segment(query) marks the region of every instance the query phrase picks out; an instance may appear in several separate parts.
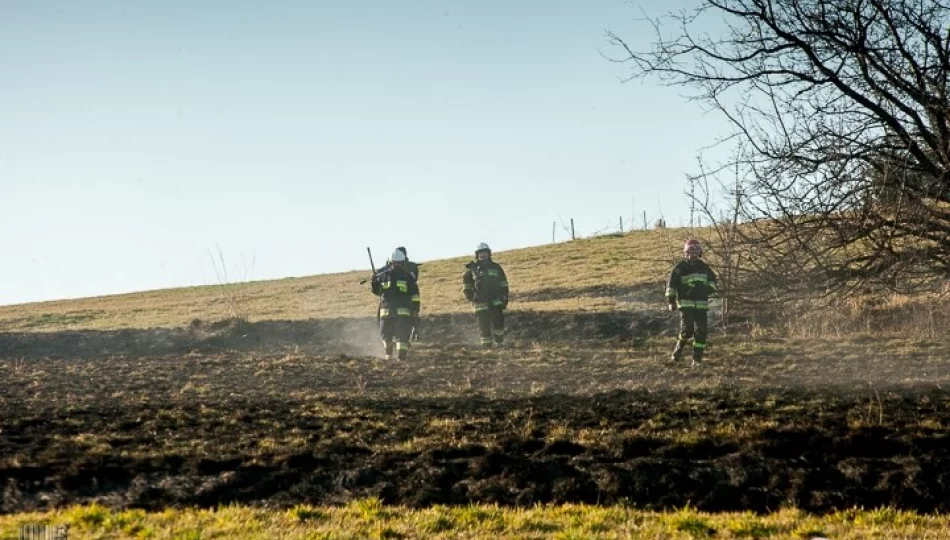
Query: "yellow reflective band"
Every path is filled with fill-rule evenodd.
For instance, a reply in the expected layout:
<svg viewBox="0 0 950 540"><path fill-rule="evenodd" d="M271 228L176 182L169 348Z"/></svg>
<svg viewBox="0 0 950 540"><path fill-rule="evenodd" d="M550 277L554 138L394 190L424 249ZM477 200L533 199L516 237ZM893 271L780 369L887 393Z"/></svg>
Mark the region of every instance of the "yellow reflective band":
<svg viewBox="0 0 950 540"><path fill-rule="evenodd" d="M396 283L397 288L402 292L406 293L407 291L408 293L408 282L403 280L398 280Z"/></svg>
<svg viewBox="0 0 950 540"><path fill-rule="evenodd" d="M390 313L390 310L385 308L383 308L379 310L379 313L381 317L388 317Z"/></svg>
<svg viewBox="0 0 950 540"><path fill-rule="evenodd" d="M484 311L488 309L488 305L486 304L476 304L475 306L475 310L476 312L480 311Z"/></svg>
<svg viewBox="0 0 950 540"><path fill-rule="evenodd" d="M694 343L693 347L696 349L703 349L706 347L706 343L700 342L694 342Z"/></svg>
<svg viewBox="0 0 950 540"><path fill-rule="evenodd" d="M384 281L386 282L382 282L382 289L389 289L391 285L390 281Z"/></svg>
<svg viewBox="0 0 950 540"><path fill-rule="evenodd" d="M397 341L395 345L396 349L399 350L406 350L410 347L408 343L404 343L400 341Z"/></svg>
<svg viewBox="0 0 950 540"><path fill-rule="evenodd" d="M676 296L676 291L672 288L667 288L666 291L666 296L669 298L675 298Z"/></svg>
<svg viewBox="0 0 950 540"><path fill-rule="evenodd" d="M682 277L682 282L686 284L704 283L708 281L708 275L705 273L697 273L695 274L690 274Z"/></svg>
<svg viewBox="0 0 950 540"><path fill-rule="evenodd" d="M414 295L411 297L411 301L414 302L421 302L421 298L420 295Z"/></svg>
<svg viewBox="0 0 950 540"><path fill-rule="evenodd" d="M398 316L410 316L411 314L411 310L407 308L397 308L396 312Z"/></svg>

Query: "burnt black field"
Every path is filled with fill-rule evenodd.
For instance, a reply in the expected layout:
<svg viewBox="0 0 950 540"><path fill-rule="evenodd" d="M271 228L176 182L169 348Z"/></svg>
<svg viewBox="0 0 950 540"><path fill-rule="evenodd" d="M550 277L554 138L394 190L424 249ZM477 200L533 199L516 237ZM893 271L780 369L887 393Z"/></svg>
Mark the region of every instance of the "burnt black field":
<svg viewBox="0 0 950 540"><path fill-rule="evenodd" d="M372 495L386 503L411 505L490 503L518 506L552 502L624 503L652 509L749 510L765 512L790 504L815 513L856 506L890 506L927 512L950 510L949 368L941 349L914 352L892 344L783 342L720 338L701 368L666 360L669 339L632 340L630 320L603 315L558 317L524 314L513 316L513 342L503 349L483 350L473 345L471 321L461 315L430 319L408 362L387 362L379 358L371 320L199 324L183 329L0 334L0 484L3 488L0 510L9 513L97 501L115 507L213 506L234 502L277 507L299 503L334 504Z"/></svg>

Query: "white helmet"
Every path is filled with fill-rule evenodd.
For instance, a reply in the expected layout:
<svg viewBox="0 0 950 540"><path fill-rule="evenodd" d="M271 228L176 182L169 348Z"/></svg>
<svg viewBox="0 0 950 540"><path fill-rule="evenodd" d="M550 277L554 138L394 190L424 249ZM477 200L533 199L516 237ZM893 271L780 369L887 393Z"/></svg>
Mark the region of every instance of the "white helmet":
<svg viewBox="0 0 950 540"><path fill-rule="evenodd" d="M405 262L407 259L406 255L400 250L396 249L392 254L389 261L396 262Z"/></svg>
<svg viewBox="0 0 950 540"><path fill-rule="evenodd" d="M482 251L486 251L491 252L491 250L487 243L481 242L477 247L475 251L476 254Z"/></svg>

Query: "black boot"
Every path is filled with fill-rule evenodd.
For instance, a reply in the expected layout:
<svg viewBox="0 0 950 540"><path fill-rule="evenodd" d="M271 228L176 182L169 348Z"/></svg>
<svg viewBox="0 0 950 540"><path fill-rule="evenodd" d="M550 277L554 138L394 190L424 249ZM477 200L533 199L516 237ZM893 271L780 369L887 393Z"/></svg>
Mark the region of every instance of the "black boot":
<svg viewBox="0 0 950 540"><path fill-rule="evenodd" d="M692 366L698 366L702 364L704 349L694 348L692 356Z"/></svg>

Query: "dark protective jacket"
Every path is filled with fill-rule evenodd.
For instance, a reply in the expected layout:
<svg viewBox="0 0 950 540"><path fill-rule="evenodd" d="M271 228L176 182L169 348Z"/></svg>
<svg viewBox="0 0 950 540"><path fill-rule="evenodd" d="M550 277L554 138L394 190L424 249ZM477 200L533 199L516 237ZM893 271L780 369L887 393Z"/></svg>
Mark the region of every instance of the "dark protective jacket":
<svg viewBox="0 0 950 540"><path fill-rule="evenodd" d="M704 310L708 309L708 300L711 294L716 291L716 276L712 269L701 259L691 260L683 260L677 263L672 270L667 283L666 295L671 304L676 301L679 309L691 308Z"/></svg>
<svg viewBox="0 0 950 540"><path fill-rule="evenodd" d="M466 271L463 277L463 292L467 300L480 304L492 304L503 309L507 307L509 296L509 287L506 275L502 267L490 259L485 261L473 261L466 265Z"/></svg>
<svg viewBox="0 0 950 540"><path fill-rule="evenodd" d="M380 297L380 316L384 317L400 315L417 316L421 306L421 299L419 289L415 278L407 268L388 266L381 271L375 274L371 282L372 292Z"/></svg>

